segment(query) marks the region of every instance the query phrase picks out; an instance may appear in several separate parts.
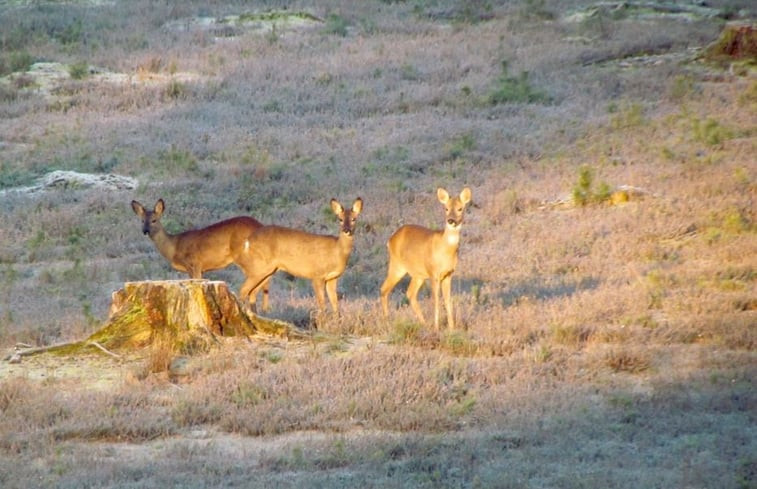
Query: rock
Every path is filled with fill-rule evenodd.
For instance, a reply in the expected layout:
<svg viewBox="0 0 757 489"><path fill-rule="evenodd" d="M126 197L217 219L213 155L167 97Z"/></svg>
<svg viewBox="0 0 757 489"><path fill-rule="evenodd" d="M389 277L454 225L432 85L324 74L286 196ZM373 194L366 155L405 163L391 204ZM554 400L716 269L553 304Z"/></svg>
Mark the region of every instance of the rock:
<svg viewBox="0 0 757 489"><path fill-rule="evenodd" d="M51 172L42 177L39 182L39 186L43 189L66 188L79 189L96 187L107 190L132 190L137 188L138 182L135 178L112 174L92 174L61 170Z"/></svg>
<svg viewBox="0 0 757 489"><path fill-rule="evenodd" d="M93 174L70 171L58 170L48 173L40 178L35 185L24 187L13 188L0 191L0 194L11 192L26 194L31 194L43 191L59 189L75 190L86 189L99 189L111 191L118 190L133 190L137 188L138 184L138 180L134 178L115 174Z"/></svg>

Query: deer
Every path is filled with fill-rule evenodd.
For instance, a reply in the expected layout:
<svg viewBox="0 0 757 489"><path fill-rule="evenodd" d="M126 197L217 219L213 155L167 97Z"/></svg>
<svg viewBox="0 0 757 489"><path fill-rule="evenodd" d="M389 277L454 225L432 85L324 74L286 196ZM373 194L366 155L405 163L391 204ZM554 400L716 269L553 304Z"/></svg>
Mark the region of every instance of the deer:
<svg viewBox="0 0 757 489"><path fill-rule="evenodd" d="M131 201L131 206L136 215L142 220L142 234L149 236L162 256L167 259L173 268L181 272L185 272L193 279L201 279L204 272L225 268L232 263L239 265L238 258L245 252L244 247L249 245L247 238L251 233L263 226L260 222L250 216L238 216L212 224L204 228L188 230L177 234L170 234L166 232L160 220L165 210L165 204L162 198L156 202L153 210L148 210L136 200ZM262 309L267 310L269 289L267 283L262 286L264 296Z"/></svg>
<svg viewBox="0 0 757 489"><path fill-rule="evenodd" d="M325 308L324 291L328 296L332 310L338 315L337 283L346 268L352 250L357 218L362 211L363 201L359 196L354 202L351 209L345 209L335 198L330 201L331 209L339 220L340 227L339 236L313 234L300 230L274 225L262 226L251 234L248 239L243 259L239 262L245 272L247 278L240 290L241 297L248 297L254 309L255 300L258 290L279 270L284 271L294 276L311 280L319 312L323 312Z"/></svg>
<svg viewBox="0 0 757 489"><path fill-rule="evenodd" d="M445 226L443 230L433 230L413 224L403 225L388 239L387 246L389 259L386 279L381 286L380 293L382 307L385 318L389 315L388 298L392 290L405 275L409 274L411 278L406 294L411 307L420 323L425 325L425 319L417 300L417 295L425 280L430 278L434 307L434 327L439 330L440 311L439 304L439 290L441 289L446 309L447 319L449 329L454 329L454 318L451 297L451 278L457 264L461 230L465 208L472 198L471 190L467 187L462 190L459 196L451 197L445 189L440 187L437 191L437 197L445 209Z"/></svg>

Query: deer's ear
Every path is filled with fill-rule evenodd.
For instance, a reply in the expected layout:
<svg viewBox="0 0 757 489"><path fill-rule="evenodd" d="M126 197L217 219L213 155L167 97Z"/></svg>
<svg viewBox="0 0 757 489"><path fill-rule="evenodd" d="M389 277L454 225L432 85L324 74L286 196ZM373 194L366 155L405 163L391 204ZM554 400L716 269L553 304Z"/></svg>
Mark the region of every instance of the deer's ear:
<svg viewBox="0 0 757 489"><path fill-rule="evenodd" d="M438 199L442 204L446 204L449 200L449 195L447 191L443 188L441 188L441 187L437 189L437 195Z"/></svg>
<svg viewBox="0 0 757 489"><path fill-rule="evenodd" d="M467 205L472 199L472 193L470 189L471 188L466 187L461 191L460 198L461 202L465 205Z"/></svg>
<svg viewBox="0 0 757 489"><path fill-rule="evenodd" d="M358 197L353 204L352 209L352 211L355 217L361 213L363 204L362 198Z"/></svg>
<svg viewBox="0 0 757 489"><path fill-rule="evenodd" d="M165 204L163 200L164 199L159 199L156 204L153 212L159 216L164 212L165 208Z"/></svg>
<svg viewBox="0 0 757 489"><path fill-rule="evenodd" d="M132 200L131 202L131 206L134 212L138 217L143 218L145 214L145 210L143 206L137 201L136 200Z"/></svg>
<svg viewBox="0 0 757 489"><path fill-rule="evenodd" d="M336 199L332 198L330 203L332 211L338 216L342 216L341 215L344 211L344 210L342 206Z"/></svg>

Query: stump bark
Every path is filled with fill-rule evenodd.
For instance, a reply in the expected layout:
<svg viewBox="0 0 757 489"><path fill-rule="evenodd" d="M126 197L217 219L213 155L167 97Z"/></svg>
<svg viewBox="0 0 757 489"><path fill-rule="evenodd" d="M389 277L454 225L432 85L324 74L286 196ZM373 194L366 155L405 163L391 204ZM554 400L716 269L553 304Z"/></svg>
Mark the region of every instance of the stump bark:
<svg viewBox="0 0 757 489"><path fill-rule="evenodd" d="M94 347L116 356L118 351L127 351L146 347L163 348L175 354L184 355L207 351L218 343L221 337L250 337L259 333L294 338L306 337L306 332L287 322L263 317L247 311L223 281L195 280L180 280L127 282L122 289L113 292L109 317L100 329L82 341L18 351L17 355L23 356L44 352L73 353Z"/></svg>

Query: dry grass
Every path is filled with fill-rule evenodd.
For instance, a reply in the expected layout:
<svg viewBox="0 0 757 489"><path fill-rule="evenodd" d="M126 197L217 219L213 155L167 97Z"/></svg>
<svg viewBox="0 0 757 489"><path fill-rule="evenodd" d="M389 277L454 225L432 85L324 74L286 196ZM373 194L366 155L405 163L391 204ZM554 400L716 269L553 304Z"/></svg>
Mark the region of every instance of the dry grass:
<svg viewBox="0 0 757 489"><path fill-rule="evenodd" d="M159 345L126 365L103 359L96 370L117 378L106 385L78 381L56 362L39 359L0 373L0 485L68 487L257 486L298 487L754 487L757 458L755 424L757 232L755 210L757 81L753 75L683 59L718 36L722 20L604 18L579 24L564 20L575 2L391 2L334 2L289 5L327 20L319 27L261 32L166 28L168 22L241 13L237 5L169 2L144 8L145 2L3 7L0 24L21 26L3 36L0 72L33 59L94 66L133 76L134 84L113 85L86 77L67 81L49 98L36 93L28 74L0 88L0 191L27 185L50 169L121 173L140 179L137 192L60 189L30 195L9 191L0 194L0 346L78 339L95 329L107 313L111 294L123 281L178 278L140 231L128 202L166 199L165 225L172 232L240 214L324 234L335 230L327 200L364 198L365 206L348 269L339 284L341 317L314 318L311 285L277 275L272 286L273 315L319 331L310 341L234 343L195 359L180 374L171 370L172 353ZM471 186L475 198L464 226L460 262L452 284L459 331L439 332L416 324L397 286L391 318L382 318L377 296L386 266L385 241L402 222L441 227L435 187L458 188ZM755 17L750 2L709 2L729 15L741 9ZM208 275L239 287L242 273L231 268ZM513 92L546 94L532 103L506 102ZM624 198L607 199L607 191L624 185ZM626 59L622 65L613 58L645 53L660 57ZM576 187L586 199L573 206ZM428 293L420 301L430 311Z"/></svg>

